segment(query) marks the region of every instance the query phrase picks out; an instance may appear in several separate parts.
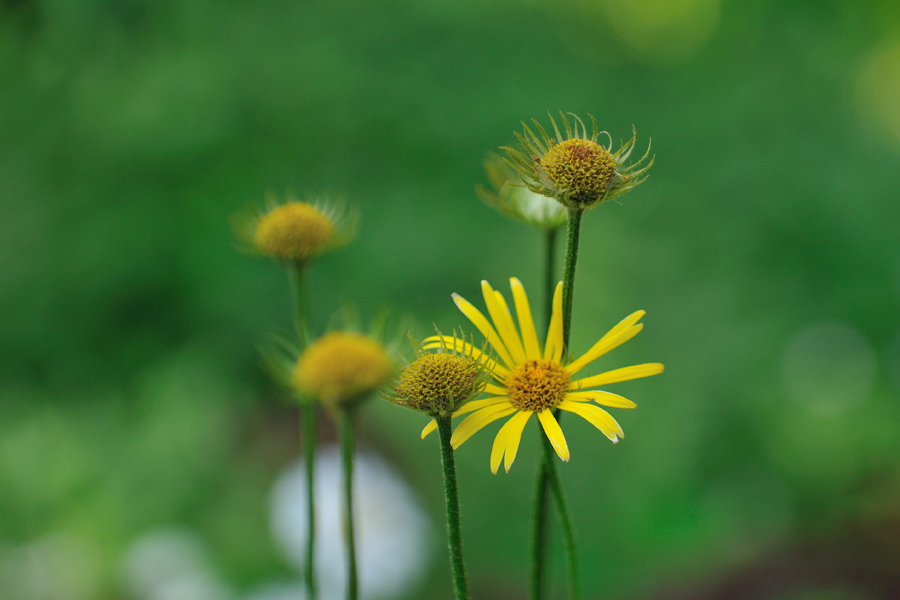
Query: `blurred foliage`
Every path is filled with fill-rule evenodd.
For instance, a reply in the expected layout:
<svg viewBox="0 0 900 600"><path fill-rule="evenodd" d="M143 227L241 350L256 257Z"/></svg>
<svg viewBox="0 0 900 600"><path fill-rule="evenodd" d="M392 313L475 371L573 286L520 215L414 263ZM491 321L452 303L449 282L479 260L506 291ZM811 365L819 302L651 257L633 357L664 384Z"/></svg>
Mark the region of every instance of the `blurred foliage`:
<svg viewBox="0 0 900 600"><path fill-rule="evenodd" d="M230 2L7 0L0 4L0 541L0 553L62 531L95 548L95 582L82 597L117 598L121 554L139 535L178 524L201 532L228 584L239 590L291 572L268 533L268 492L279 470L299 453L296 412L261 372L255 347L270 328L290 328L288 284L278 266L237 253L228 220L249 205L262 205L265 190L337 193L356 205L363 216L360 239L312 268L314 326L319 332L342 302L370 315L383 305L449 332L462 321L448 297L454 291L475 301L480 278L503 290L508 276L519 276L534 296L540 283L541 235L492 212L475 198L485 153L510 142L520 119L543 118L548 109L593 114L615 139L627 138L635 123L641 144L651 136L657 160L649 181L627 197L586 215L576 289L572 350L581 350L633 309L647 309L646 330L601 366L661 360L666 375L616 388L640 406L619 416L628 438L615 448L576 419L566 424L573 460L563 468L581 541L588 596L648 597L660 590L702 589L772 555L828 543L853 523L895 522L899 515L900 255L896 233L900 162L900 19L894 2L669 0L387 2ZM458 453L465 536L474 585L486 598L523 597L536 433L530 426L511 474L489 475L489 435L477 436ZM390 456L416 485L437 520L442 510L435 439L418 440L422 418L373 402L360 424L364 443ZM867 577L754 592L749 598L889 598L898 566L872 560ZM833 387L851 378L853 401L820 405L816 390ZM449 579L439 553L426 596L449 599ZM823 323L851 334L802 344ZM857 539L863 554L883 547Z"/></svg>

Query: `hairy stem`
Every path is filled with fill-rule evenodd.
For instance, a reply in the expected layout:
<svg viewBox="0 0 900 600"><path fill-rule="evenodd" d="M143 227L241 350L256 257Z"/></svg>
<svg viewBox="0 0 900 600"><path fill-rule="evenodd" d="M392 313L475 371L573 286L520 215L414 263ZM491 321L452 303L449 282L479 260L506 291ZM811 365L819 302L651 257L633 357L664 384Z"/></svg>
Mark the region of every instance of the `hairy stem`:
<svg viewBox="0 0 900 600"><path fill-rule="evenodd" d="M567 240L563 281L563 342L566 352L568 352L570 329L573 306L573 298L576 266L580 234L581 223L584 209L568 209L568 217Z"/></svg>
<svg viewBox="0 0 900 600"><path fill-rule="evenodd" d="M546 435L542 435L545 459L544 463L546 470L550 493L554 500L559 518L563 536L563 541L566 559L569 595L569 600L581 600L580 566L575 538L575 534L572 517L555 463L552 457L553 451L549 439Z"/></svg>
<svg viewBox="0 0 900 600"><path fill-rule="evenodd" d="M450 442L452 430L451 420L452 416L437 417L440 438L441 452L444 480L449 545L452 573L456 600L468 600L469 596L462 547L458 493L455 464L453 450Z"/></svg>

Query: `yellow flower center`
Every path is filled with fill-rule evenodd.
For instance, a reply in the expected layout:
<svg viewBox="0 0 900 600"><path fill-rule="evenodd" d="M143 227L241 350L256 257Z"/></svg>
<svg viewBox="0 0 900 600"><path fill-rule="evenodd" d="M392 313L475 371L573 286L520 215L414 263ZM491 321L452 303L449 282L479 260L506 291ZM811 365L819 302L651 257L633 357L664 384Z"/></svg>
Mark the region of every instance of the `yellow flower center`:
<svg viewBox="0 0 900 600"><path fill-rule="evenodd" d="M353 400L376 389L387 381L393 373L393 366L383 346L368 336L354 333L334 332L325 335L308 346L299 359L293 373L293 381L297 388L313 395L324 402L337 403Z"/></svg>
<svg viewBox="0 0 900 600"><path fill-rule="evenodd" d="M475 394L482 385L481 370L473 359L448 353L429 353L422 355L404 369L401 373L394 391L411 408L434 414L445 415L452 411Z"/></svg>
<svg viewBox="0 0 900 600"><path fill-rule="evenodd" d="M617 168L617 164L613 155L600 145L590 140L575 138L551 146L548 152L539 159L540 166L558 189L570 193L573 198L580 202L591 202L604 195Z"/></svg>
<svg viewBox="0 0 900 600"><path fill-rule="evenodd" d="M322 246L331 239L335 227L331 220L311 204L300 202L290 202L277 207L259 219L253 239L260 251L274 257L284 259L305 260L315 255Z"/></svg>
<svg viewBox="0 0 900 600"><path fill-rule="evenodd" d="M538 412L548 408L553 409L563 400L569 389L571 378L561 365L553 361L532 359L517 365L506 378L505 385L510 401L517 409Z"/></svg>

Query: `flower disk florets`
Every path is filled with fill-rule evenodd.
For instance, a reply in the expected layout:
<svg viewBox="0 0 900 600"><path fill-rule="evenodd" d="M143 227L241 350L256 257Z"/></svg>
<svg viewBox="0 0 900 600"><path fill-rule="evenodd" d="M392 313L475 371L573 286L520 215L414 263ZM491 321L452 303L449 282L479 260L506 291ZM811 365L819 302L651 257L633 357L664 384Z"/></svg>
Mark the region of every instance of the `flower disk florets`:
<svg viewBox="0 0 900 600"><path fill-rule="evenodd" d="M565 397L569 390L571 378L564 368L554 361L537 359L531 359L523 362L515 367L506 378L505 385L511 404L520 410L535 412L540 412L546 409L554 409Z"/></svg>
<svg viewBox="0 0 900 600"><path fill-rule="evenodd" d="M325 335L308 346L301 355L292 374L292 380L297 389L328 404L343 404L355 401L383 385L393 374L394 367L383 346L370 337L356 333L334 332Z"/></svg>
<svg viewBox="0 0 900 600"><path fill-rule="evenodd" d="M477 361L469 357L448 353L424 353L400 372L397 384L393 389L393 393L401 404L413 409L435 416L444 416L450 414L481 391L484 381L483 370Z"/></svg>
<svg viewBox="0 0 900 600"><path fill-rule="evenodd" d="M597 143L587 139L575 138L556 144L552 144L548 152L538 159L536 167L540 176L541 169L558 189L566 190L574 203L589 203L595 198L605 195L612 179L616 174L617 163L611 153Z"/></svg>
<svg viewBox="0 0 900 600"><path fill-rule="evenodd" d="M276 258L303 261L315 256L325 246L330 242L334 232L334 222L313 205L302 202L288 202L277 207L261 217L258 222L254 234L254 241L260 252Z"/></svg>
<svg viewBox="0 0 900 600"><path fill-rule="evenodd" d="M523 123L524 132L515 134L525 152L508 147L503 148L507 154L506 163L518 173L522 184L530 191L554 199L569 210L584 210L623 195L644 181L654 160L649 155L649 148L637 162L626 164L635 146L636 133L616 151L612 152L612 141L608 133L598 131L596 121L591 117L592 127L590 133L582 120L573 114L574 122L570 123L565 114L560 113L564 129L560 129L555 119L551 118L553 138L538 121L533 120L536 132ZM597 142L600 135L610 138L606 148Z"/></svg>

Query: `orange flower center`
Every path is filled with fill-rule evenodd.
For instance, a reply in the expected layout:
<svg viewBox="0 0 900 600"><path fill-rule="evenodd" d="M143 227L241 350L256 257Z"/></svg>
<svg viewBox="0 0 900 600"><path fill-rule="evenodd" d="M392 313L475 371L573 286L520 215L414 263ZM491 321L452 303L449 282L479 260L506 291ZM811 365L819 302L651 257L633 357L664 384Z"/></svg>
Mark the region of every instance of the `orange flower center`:
<svg viewBox="0 0 900 600"><path fill-rule="evenodd" d="M617 168L616 160L605 148L593 141L579 138L575 138L553 145L539 160L540 167L546 172L547 176L559 190L569 192L571 196L579 201L589 202L605 195Z"/></svg>
<svg viewBox="0 0 900 600"><path fill-rule="evenodd" d="M505 385L511 403L518 409L535 412L540 412L548 408L553 409L563 400L569 389L571 379L568 373L558 363L549 360L531 359L517 365L506 378Z"/></svg>

